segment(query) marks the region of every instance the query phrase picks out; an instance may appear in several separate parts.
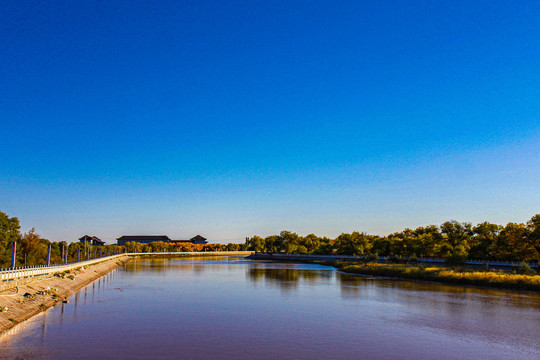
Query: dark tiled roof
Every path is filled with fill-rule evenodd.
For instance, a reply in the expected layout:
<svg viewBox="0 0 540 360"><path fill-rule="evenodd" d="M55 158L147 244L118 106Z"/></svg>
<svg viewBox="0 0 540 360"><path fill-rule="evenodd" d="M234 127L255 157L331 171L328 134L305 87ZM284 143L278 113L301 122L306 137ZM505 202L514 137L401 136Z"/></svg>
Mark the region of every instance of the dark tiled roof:
<svg viewBox="0 0 540 360"><path fill-rule="evenodd" d="M196 235L195 237L191 238L192 242L194 240L208 240L200 235Z"/></svg>
<svg viewBox="0 0 540 360"><path fill-rule="evenodd" d="M93 241L98 243L102 243L104 244L105 242L98 238L99 237L93 236L92 239Z"/></svg>
<svg viewBox="0 0 540 360"><path fill-rule="evenodd" d="M133 241L151 241L149 240L155 241L159 241L168 242L171 240L168 236L164 235L124 235L116 239L118 240Z"/></svg>

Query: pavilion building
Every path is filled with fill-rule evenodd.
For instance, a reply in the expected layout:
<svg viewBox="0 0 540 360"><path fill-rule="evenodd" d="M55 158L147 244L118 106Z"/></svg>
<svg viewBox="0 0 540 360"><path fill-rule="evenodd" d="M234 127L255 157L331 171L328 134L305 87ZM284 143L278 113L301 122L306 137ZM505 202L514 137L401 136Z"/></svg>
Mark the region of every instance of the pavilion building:
<svg viewBox="0 0 540 360"><path fill-rule="evenodd" d="M196 236L188 240L174 240L170 239L167 235L124 235L116 239L119 246L123 246L128 242L135 242L147 244L154 242L175 243L184 243L203 244L207 244L207 239L200 235L196 235Z"/></svg>
<svg viewBox="0 0 540 360"><path fill-rule="evenodd" d="M96 246L101 246L105 245L105 242L95 236L84 235L84 236L78 239L81 243L85 243Z"/></svg>

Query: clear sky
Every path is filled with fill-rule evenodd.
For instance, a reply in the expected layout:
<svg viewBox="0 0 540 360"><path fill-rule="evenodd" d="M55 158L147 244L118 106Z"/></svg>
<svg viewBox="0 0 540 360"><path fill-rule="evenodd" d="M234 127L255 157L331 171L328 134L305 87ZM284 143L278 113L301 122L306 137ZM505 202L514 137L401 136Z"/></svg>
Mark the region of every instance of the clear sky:
<svg viewBox="0 0 540 360"><path fill-rule="evenodd" d="M304 235L310 233L334 237L354 230L383 235L409 227L441 223L452 218L460 221L525 222L540 210L540 2L536 1L155 1L5 1L0 2L0 211L19 217L24 231L34 227L40 235L55 241L71 241L85 234L96 235L109 243L122 234L166 234L173 238L187 238L200 233L213 242L243 241L246 236L273 234L285 229Z"/></svg>

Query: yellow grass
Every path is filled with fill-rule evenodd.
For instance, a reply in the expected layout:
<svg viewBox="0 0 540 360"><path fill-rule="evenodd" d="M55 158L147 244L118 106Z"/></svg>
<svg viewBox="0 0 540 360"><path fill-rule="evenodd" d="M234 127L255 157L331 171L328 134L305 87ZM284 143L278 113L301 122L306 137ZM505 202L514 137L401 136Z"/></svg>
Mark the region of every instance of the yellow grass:
<svg viewBox="0 0 540 360"><path fill-rule="evenodd" d="M340 269L345 272L371 275L443 282L461 284L486 286L500 288L540 291L540 275L528 275L514 274L506 271L498 270L493 270L485 271L476 269L439 267L426 267L414 265L369 263L364 265L352 265L343 263L336 266Z"/></svg>

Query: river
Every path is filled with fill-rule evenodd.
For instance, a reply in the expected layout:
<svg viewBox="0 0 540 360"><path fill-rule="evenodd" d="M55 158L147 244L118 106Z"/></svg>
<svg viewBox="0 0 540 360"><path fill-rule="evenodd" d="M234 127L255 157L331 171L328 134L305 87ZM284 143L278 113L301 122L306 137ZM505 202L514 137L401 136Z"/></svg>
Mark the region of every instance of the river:
<svg viewBox="0 0 540 360"><path fill-rule="evenodd" d="M323 265L257 262L231 257L196 257L190 258L148 258L131 261L72 295L68 304L61 304L15 327L0 337L0 358L14 359L338 359L540 359L540 295L535 293L496 290L366 277L344 274Z"/></svg>

